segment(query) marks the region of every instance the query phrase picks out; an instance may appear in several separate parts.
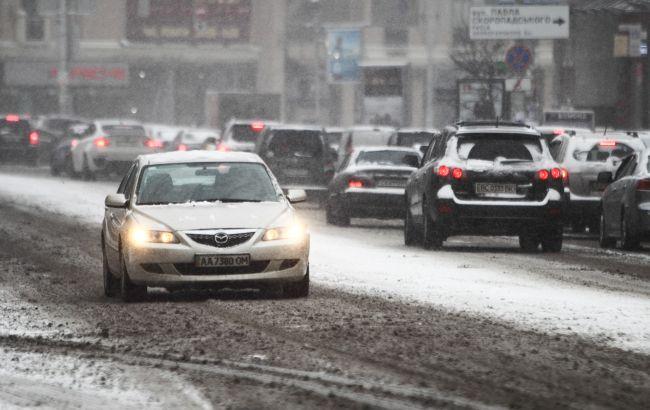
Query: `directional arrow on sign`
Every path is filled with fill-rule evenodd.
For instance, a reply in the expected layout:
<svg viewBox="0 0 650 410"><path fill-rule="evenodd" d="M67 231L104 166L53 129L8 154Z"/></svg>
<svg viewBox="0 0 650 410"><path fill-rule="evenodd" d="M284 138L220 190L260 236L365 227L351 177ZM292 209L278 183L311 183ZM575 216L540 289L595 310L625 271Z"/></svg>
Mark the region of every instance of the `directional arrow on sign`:
<svg viewBox="0 0 650 410"><path fill-rule="evenodd" d="M559 18L555 20L554 19L553 24L558 24L556 25L561 26L565 24L565 20L561 18Z"/></svg>

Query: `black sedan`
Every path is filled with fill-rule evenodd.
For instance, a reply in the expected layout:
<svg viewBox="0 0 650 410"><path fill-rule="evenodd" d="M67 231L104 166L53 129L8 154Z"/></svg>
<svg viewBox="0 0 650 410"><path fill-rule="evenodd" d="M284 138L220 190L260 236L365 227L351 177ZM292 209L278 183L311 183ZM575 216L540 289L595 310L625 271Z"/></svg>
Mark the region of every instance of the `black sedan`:
<svg viewBox="0 0 650 410"><path fill-rule="evenodd" d="M421 155L419 151L411 148L391 147L357 147L343 159L338 171L333 178L328 187L328 197L326 207L327 223L344 226L349 225L351 217L364 218L404 218L404 189L408 178L419 166Z"/></svg>
<svg viewBox="0 0 650 410"><path fill-rule="evenodd" d="M603 172L597 177L601 183L611 183L603 194L601 203L600 232L600 247L611 247L615 245L618 238L622 248L628 250L637 248L642 240L650 240L650 148L640 154L636 153L631 155L624 159L614 176L609 172Z"/></svg>

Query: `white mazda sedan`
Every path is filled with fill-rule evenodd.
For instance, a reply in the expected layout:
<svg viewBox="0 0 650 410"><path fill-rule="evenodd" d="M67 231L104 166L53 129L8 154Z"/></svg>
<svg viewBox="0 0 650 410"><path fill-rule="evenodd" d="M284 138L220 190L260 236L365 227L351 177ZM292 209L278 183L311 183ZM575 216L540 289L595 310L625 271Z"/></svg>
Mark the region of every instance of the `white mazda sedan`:
<svg viewBox="0 0 650 410"><path fill-rule="evenodd" d="M291 191L285 196L269 169L257 155L248 153L193 151L145 155L137 158L122 181L116 194L106 196L102 236L104 290L107 296L120 295L126 301L137 300L145 295L148 287L162 287L172 290L180 288L281 288L286 297L306 297L309 292L309 260L310 238L305 226L299 221L291 204L305 200L305 191Z"/></svg>

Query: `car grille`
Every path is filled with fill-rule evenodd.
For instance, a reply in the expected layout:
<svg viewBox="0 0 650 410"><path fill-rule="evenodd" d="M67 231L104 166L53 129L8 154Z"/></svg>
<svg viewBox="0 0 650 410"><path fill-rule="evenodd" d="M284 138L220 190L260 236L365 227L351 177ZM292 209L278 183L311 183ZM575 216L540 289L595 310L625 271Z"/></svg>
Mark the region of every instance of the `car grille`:
<svg viewBox="0 0 650 410"><path fill-rule="evenodd" d="M204 233L186 233L189 238L198 243L219 248L225 248L232 247L243 244L250 240L256 232L254 231L240 231L234 232L225 230L223 231L212 231ZM217 240L216 235L223 234L227 235L227 239Z"/></svg>
<svg viewBox="0 0 650 410"><path fill-rule="evenodd" d="M181 275L206 275L251 274L264 272L268 266L270 262L269 260L261 260L257 261L251 261L250 266L238 267L196 267L194 263L179 263L173 265Z"/></svg>

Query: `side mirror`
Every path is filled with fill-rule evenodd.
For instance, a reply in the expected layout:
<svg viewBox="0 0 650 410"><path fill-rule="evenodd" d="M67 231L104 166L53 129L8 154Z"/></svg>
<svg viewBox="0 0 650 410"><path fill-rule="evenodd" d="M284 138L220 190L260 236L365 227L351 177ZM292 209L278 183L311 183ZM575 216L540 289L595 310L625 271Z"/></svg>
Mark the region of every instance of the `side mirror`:
<svg viewBox="0 0 650 410"><path fill-rule="evenodd" d="M124 194L109 194L105 199L105 206L111 208L126 208L128 201L125 196Z"/></svg>
<svg viewBox="0 0 650 410"><path fill-rule="evenodd" d="M600 172L597 177L597 182L600 183L610 184L613 180L613 174L610 172Z"/></svg>
<svg viewBox="0 0 650 410"><path fill-rule="evenodd" d="M305 202L307 198L307 195L305 191L301 189L290 189L287 194L287 198L289 202L293 204L296 203Z"/></svg>
<svg viewBox="0 0 650 410"><path fill-rule="evenodd" d="M419 149L423 156L425 155L429 147L429 145L421 145L419 148Z"/></svg>

